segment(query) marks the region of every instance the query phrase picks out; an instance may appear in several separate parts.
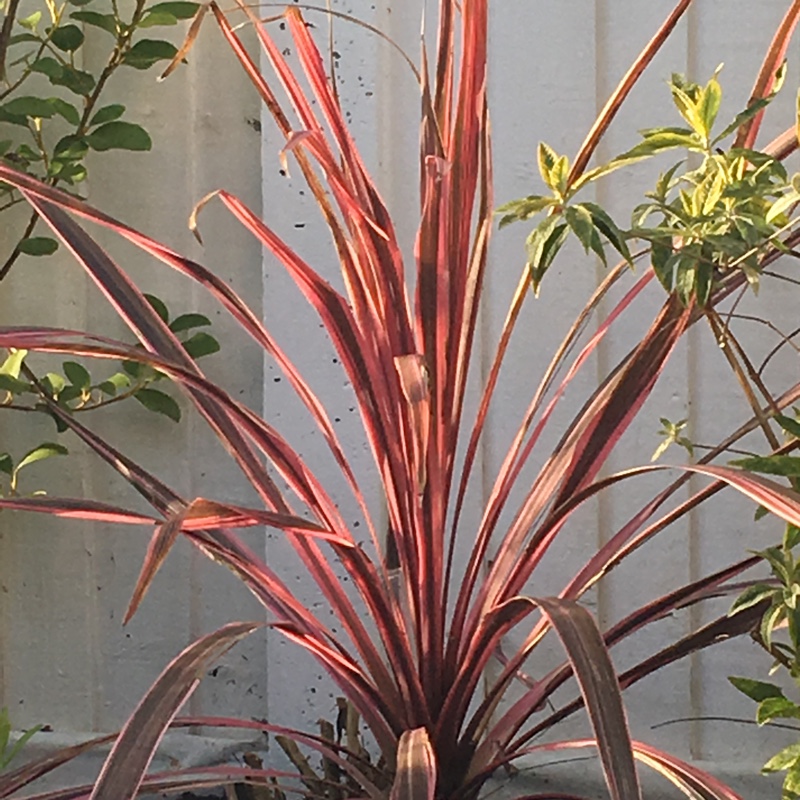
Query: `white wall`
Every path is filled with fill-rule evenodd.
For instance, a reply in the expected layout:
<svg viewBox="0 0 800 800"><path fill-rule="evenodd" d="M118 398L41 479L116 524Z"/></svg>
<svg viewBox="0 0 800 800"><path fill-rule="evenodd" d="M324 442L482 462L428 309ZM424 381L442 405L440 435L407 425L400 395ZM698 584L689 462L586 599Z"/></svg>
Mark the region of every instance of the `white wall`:
<svg viewBox="0 0 800 800"><path fill-rule="evenodd" d="M43 721L65 730L106 730L119 724L156 673L187 641L225 621L258 613L245 590L181 542L128 630L119 626L147 542L144 534L4 513L0 519L0 699L21 727ZM332 281L338 280L324 232L296 177L279 175L278 138L265 116L261 142L253 127L259 104L210 25L188 67L160 86L130 82L131 100L154 134L154 153L98 162L90 180L91 202L196 255L227 278L255 305L324 397L344 439L360 451L361 436L350 392L328 344L277 266L268 258L260 268L259 250L220 209L210 208L203 219L206 247L199 252L183 224L195 200L216 186L230 187L256 208L261 197L265 218ZM574 154L606 96L675 3L665 0L505 0L491 4L491 88L497 203L539 190L535 146L542 138L560 152ZM634 143L636 128L675 123L665 79L675 70L705 81L723 59L724 118L741 109L772 32L788 4L780 0L759 0L757 19L748 0L699 0L644 78L605 140L599 158L609 157ZM629 708L634 735L698 759L759 761L780 739L730 722L683 723L653 731L651 725L674 718L722 715L752 718L753 706L727 685L727 674L765 675L767 664L753 645L741 641L677 665L631 690ZM374 171L410 252L414 228L418 101L412 76L392 49L362 29L336 21L342 97L367 163ZM776 540L777 528L752 524L752 506L726 495L634 556L590 601L603 623L614 622L639 603ZM316 667L283 641L253 639L230 655L193 701L195 711L237 713L308 727L333 713L332 693ZM563 254L546 278L541 299L528 302L489 429L482 463L487 477L498 467L515 423L551 354L602 273L574 247ZM685 343L614 460L614 468L646 462L657 443L658 417L691 418L695 440L712 443L746 416L727 367L707 331L698 326ZM244 500L232 466L193 420L176 427L135 411L125 431L111 414L95 420L99 428L185 492ZM115 325L73 266L57 260L20 264L0 293L3 318L111 331ZM311 463L324 465L323 446L308 420L296 414L287 385L250 349L237 345L232 326L218 317L223 354L207 362L209 372L264 408ZM556 592L589 552L612 533L659 482L640 479L635 490L609 495L583 513L553 554L536 594ZM525 225L495 235L481 345L490 353L522 265ZM333 8L377 23L416 57L421 2L333 0ZM635 342L661 298L656 290L603 348L566 402L574 407L600 374ZM78 455L59 478L59 491L130 501L131 496L90 456ZM601 186L596 198L622 222L653 181L652 172L624 169ZM123 250L144 286L172 301L176 309L211 308L199 292ZM622 667L706 618L699 612L669 620L614 656ZM755 308L790 322L794 304L782 288L765 287ZM291 578L296 567L278 536L267 539L267 556ZM789 125L797 72L793 64L786 94L771 132ZM353 459L375 502L378 498L366 452ZM772 372L777 385L796 379L796 359L787 359ZM2 440L27 442L27 435L2 414ZM743 331L762 352L771 340L755 325ZM561 654L555 644L543 665ZM41 305L57 291L58 304ZM315 17L321 36L327 23Z"/></svg>

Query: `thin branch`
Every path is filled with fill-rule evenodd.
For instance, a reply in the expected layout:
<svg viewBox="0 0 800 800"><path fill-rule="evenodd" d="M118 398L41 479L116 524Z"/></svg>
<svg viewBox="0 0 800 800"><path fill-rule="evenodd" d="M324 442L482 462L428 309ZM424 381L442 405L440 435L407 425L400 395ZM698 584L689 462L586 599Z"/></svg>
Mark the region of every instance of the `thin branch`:
<svg viewBox="0 0 800 800"><path fill-rule="evenodd" d="M9 3L0 33L0 80L5 79L5 63L13 25L16 19L16 15L19 4L19 0L9 0Z"/></svg>
<svg viewBox="0 0 800 800"><path fill-rule="evenodd" d="M713 446L692 442L692 447L697 450L711 451L737 455L741 455L747 457L751 457L759 455L751 451L730 447L719 448L717 445Z"/></svg>
<svg viewBox="0 0 800 800"><path fill-rule="evenodd" d="M779 448L779 443L769 424L768 416L762 409L754 393L747 376L728 343L732 343L740 358L745 355L730 331L726 331L720 323L719 317L715 311L708 309L705 314L714 335L721 349L739 382L745 396L763 431L768 442L773 450ZM767 393L765 398L770 406L774 406L774 399ZM759 390L764 386L759 379ZM755 371L749 375L752 380Z"/></svg>
<svg viewBox="0 0 800 800"><path fill-rule="evenodd" d="M792 284L800 286L800 279L792 278L788 276L778 273L771 271L764 270L761 275L766 275Z"/></svg>
<svg viewBox="0 0 800 800"><path fill-rule="evenodd" d="M0 269L0 282L5 278L14 264L22 253L20 246L21 242L29 237L33 231L39 218L39 213L34 210L22 236L15 246L12 252Z"/></svg>
<svg viewBox="0 0 800 800"><path fill-rule="evenodd" d="M800 334L800 326L787 336L784 341L780 342L767 354L759 368L758 372L761 374L771 360L784 345L788 343L796 350L800 351L800 347L791 342L791 338Z"/></svg>
<svg viewBox="0 0 800 800"><path fill-rule="evenodd" d="M729 722L747 725L760 725L756 720L721 716L712 716L682 717L651 725L649 729L654 730L675 724L693 722L704 722L708 721L715 722ZM768 725L772 727L796 731L800 731L800 726L796 726L783 723L777 723L770 721Z"/></svg>

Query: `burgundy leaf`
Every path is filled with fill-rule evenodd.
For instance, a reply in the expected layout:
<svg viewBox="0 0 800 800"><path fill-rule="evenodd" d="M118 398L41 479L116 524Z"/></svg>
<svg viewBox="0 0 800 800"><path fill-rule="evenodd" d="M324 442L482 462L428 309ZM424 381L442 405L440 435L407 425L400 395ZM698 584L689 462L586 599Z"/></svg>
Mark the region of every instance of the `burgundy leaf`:
<svg viewBox="0 0 800 800"><path fill-rule="evenodd" d="M102 769L91 795L91 800L130 800L136 796L146 770L169 724L185 701L197 686L206 667L240 640L259 628L261 623L231 623L193 643L171 662L148 691L120 733Z"/></svg>

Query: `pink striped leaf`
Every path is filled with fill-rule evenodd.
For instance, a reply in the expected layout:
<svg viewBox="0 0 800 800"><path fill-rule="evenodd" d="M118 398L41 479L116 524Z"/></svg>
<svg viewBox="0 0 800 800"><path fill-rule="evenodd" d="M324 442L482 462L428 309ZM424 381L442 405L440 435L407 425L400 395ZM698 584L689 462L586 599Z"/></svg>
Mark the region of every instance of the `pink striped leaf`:
<svg viewBox="0 0 800 800"><path fill-rule="evenodd" d="M120 733L102 769L91 795L91 800L132 800L137 794L147 768L169 724L198 683L205 668L239 641L260 627L261 623L239 623L229 624L193 643L171 662L148 691Z"/></svg>
<svg viewBox="0 0 800 800"><path fill-rule="evenodd" d="M396 772L390 795L390 800L434 800L437 786L437 770L435 754L427 732L423 727L403 732L398 744Z"/></svg>

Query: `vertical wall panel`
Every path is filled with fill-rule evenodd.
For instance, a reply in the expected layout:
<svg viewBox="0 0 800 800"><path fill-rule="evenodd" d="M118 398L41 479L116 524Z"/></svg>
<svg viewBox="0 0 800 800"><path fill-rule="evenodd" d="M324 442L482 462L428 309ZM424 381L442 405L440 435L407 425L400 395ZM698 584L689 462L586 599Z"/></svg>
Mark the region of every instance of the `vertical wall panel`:
<svg viewBox="0 0 800 800"><path fill-rule="evenodd" d="M613 624L647 603L690 580L690 540L685 520L673 525L622 563L601 586L601 618L605 624ZM689 21L685 16L631 94L612 124L597 154L598 163L609 159L636 144L640 128L679 124L665 79L673 72L686 72ZM643 3L610 1L603 3L598 39L601 44L601 59L598 65L598 103L602 105L674 6L672 2ZM630 688L629 712L633 736L690 756L686 726L666 728L653 733L651 726L668 719L690 717L689 663L681 662ZM612 472L647 462L658 443L659 416L676 420L686 417L687 353L685 342L680 345L639 416L616 447L604 471ZM629 227L631 210L645 199L644 193L652 189L659 171L680 158L671 154L653 165L625 168L598 183L598 202L609 211L621 227ZM600 353L600 377L620 361L643 336L666 298L657 283L646 290L614 326ZM601 539L608 540L668 481L663 475L632 479L603 493L601 500ZM618 668L625 669L647 657L668 642L688 633L690 620L680 614L637 633L614 648L613 655ZM622 280L603 306L606 313L647 266L643 261L635 273ZM664 460L681 460L685 454L671 451Z"/></svg>
<svg viewBox="0 0 800 800"><path fill-rule="evenodd" d="M595 116L596 4L591 0L559 5L543 1L490 4L490 86L497 203L546 191L537 166L537 144L543 140L559 154L574 154ZM485 488L491 487L528 406L569 326L595 288L595 265L571 242L546 275L538 299L529 293L518 322L494 398L483 444ZM524 222L495 233L487 272L482 349L485 368L491 363L511 299L525 264L524 240L533 226ZM524 591L532 597L557 594L583 563L586 553L595 551L598 539L594 502L588 503L556 539ZM495 542L504 535L539 470L560 438L565 424L578 409L597 378L593 359L576 378L575 385L544 431L497 525ZM563 650L552 633L530 660L525 671L536 680L563 660ZM561 728L564 734L586 735L584 719L576 717ZM510 655L528 632L525 624L509 636L506 651ZM513 687L507 700L515 699L517 687ZM591 606L597 600L593 592L587 599Z"/></svg>

